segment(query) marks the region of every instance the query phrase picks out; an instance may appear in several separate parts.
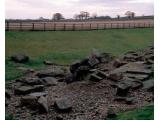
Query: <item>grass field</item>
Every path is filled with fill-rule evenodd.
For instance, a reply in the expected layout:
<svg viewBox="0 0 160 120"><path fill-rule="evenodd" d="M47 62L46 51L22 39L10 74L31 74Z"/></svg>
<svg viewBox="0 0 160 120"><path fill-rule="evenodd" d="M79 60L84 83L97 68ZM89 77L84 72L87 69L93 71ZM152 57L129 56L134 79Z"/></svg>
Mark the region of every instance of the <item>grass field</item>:
<svg viewBox="0 0 160 120"><path fill-rule="evenodd" d="M88 55L92 50L94 48L101 52L108 52L113 54L117 56L122 54L130 50L136 50L153 44L153 32L154 32L152 28L146 28L144 29L120 29L89 31L54 31L42 32L44 31L38 32L6 32L6 80L11 80L16 78L22 75L23 74L16 70L17 65L18 66L22 66L30 68L34 68L39 69L43 67L43 60L50 60L56 63L63 64L69 64L76 60L80 59ZM16 64L10 61L9 62L9 57L15 53L25 53L30 56L31 59L29 63L25 64Z"/></svg>
<svg viewBox="0 0 160 120"><path fill-rule="evenodd" d="M120 113L116 118L105 119L108 120L154 120L154 106L152 105L150 106L149 106L139 109L133 110L135 111L129 111L124 113Z"/></svg>

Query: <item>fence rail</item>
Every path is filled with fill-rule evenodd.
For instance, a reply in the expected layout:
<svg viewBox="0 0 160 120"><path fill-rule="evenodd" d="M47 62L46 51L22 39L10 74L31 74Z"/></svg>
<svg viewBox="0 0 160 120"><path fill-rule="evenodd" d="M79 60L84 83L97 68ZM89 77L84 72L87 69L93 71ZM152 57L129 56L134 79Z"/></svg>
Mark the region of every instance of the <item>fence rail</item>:
<svg viewBox="0 0 160 120"><path fill-rule="evenodd" d="M6 22L5 25L5 30L8 31L40 31L50 31L48 30L56 31L60 30L64 31L73 30L71 31L80 30L94 30L111 29L117 29L134 28L150 28L154 27L154 23L152 22L141 22L121 23L51 23L47 22L43 23L39 22L30 23L24 22L15 23L11 22Z"/></svg>

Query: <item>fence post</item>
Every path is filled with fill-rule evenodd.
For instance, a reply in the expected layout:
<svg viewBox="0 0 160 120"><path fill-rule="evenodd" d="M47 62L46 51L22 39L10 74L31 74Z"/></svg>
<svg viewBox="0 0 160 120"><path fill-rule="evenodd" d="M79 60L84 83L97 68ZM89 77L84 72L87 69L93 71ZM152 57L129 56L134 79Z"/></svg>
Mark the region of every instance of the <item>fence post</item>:
<svg viewBox="0 0 160 120"><path fill-rule="evenodd" d="M56 23L54 23L54 32L56 29Z"/></svg>
<svg viewBox="0 0 160 120"><path fill-rule="evenodd" d="M81 30L83 30L83 22L81 25Z"/></svg>
<svg viewBox="0 0 160 120"><path fill-rule="evenodd" d="M32 32L34 29L34 23L32 23Z"/></svg>
<svg viewBox="0 0 160 120"><path fill-rule="evenodd" d="M73 30L75 30L75 24L73 24L72 29Z"/></svg>
<svg viewBox="0 0 160 120"><path fill-rule="evenodd" d="M9 31L9 22L7 22L6 32L7 31Z"/></svg>
<svg viewBox="0 0 160 120"><path fill-rule="evenodd" d="M97 22L97 31L99 28L99 24Z"/></svg>
<svg viewBox="0 0 160 120"><path fill-rule="evenodd" d="M130 22L129 24L129 28L131 28Z"/></svg>
<svg viewBox="0 0 160 120"><path fill-rule="evenodd" d="M91 31L91 27L92 27L90 22L90 29Z"/></svg>
<svg viewBox="0 0 160 120"><path fill-rule="evenodd" d="M46 23L44 23L44 32L46 29Z"/></svg>
<svg viewBox="0 0 160 120"><path fill-rule="evenodd" d="M106 28L106 24L104 22L104 31Z"/></svg>
<svg viewBox="0 0 160 120"><path fill-rule="evenodd" d="M66 29L66 24L64 22L64 32Z"/></svg>
<svg viewBox="0 0 160 120"><path fill-rule="evenodd" d="M111 29L112 27L112 22L111 24Z"/></svg>
<svg viewBox="0 0 160 120"><path fill-rule="evenodd" d="M20 22L20 31L22 31L22 22Z"/></svg>
<svg viewBox="0 0 160 120"><path fill-rule="evenodd" d="M117 29L119 29L119 23L117 23Z"/></svg>

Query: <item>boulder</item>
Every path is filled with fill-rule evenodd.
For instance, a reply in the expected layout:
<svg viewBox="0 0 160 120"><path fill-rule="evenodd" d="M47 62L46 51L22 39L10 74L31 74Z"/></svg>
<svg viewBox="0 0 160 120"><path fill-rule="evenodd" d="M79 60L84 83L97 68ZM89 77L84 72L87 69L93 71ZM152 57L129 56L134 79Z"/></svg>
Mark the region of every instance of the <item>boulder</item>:
<svg viewBox="0 0 160 120"><path fill-rule="evenodd" d="M117 73L113 73L111 72L108 76L108 78L114 81L118 81L123 78L123 77L122 73L118 73L117 71Z"/></svg>
<svg viewBox="0 0 160 120"><path fill-rule="evenodd" d="M89 65L92 67L93 67L99 63L99 60L95 57L90 57L88 60Z"/></svg>
<svg viewBox="0 0 160 120"><path fill-rule="evenodd" d="M18 95L23 95L28 94L32 92L40 92L44 90L44 86L42 85L37 85L33 86L22 86L18 88L16 88L14 89L14 93Z"/></svg>
<svg viewBox="0 0 160 120"><path fill-rule="evenodd" d="M46 112L47 113L49 109L48 108L48 104L47 99L43 96L42 96L38 99L39 107L40 112Z"/></svg>
<svg viewBox="0 0 160 120"><path fill-rule="evenodd" d="M51 68L44 70L39 71L37 74L37 76L41 78L46 77L63 77L65 74L64 70L60 69L62 68L57 67L55 68Z"/></svg>
<svg viewBox="0 0 160 120"><path fill-rule="evenodd" d="M25 63L29 61L29 57L27 55L23 54L16 54L11 56L11 61L13 61L19 63Z"/></svg>
<svg viewBox="0 0 160 120"><path fill-rule="evenodd" d="M54 86L58 84L57 79L53 77L45 77L44 79L43 77L41 81L43 85L48 86Z"/></svg>
<svg viewBox="0 0 160 120"><path fill-rule="evenodd" d="M116 95L121 96L127 96L131 87L130 85L120 82L119 84L118 82Z"/></svg>
<svg viewBox="0 0 160 120"><path fill-rule="evenodd" d="M21 98L20 101L21 106L26 106L32 109L36 109L38 105L37 101L37 97L33 96L25 96Z"/></svg>
<svg viewBox="0 0 160 120"><path fill-rule="evenodd" d="M125 65L127 63L123 61L118 60L120 59L115 59L117 60L114 60L113 65L114 67L119 68L121 66Z"/></svg>
<svg viewBox="0 0 160 120"><path fill-rule="evenodd" d="M70 112L72 110L72 106L70 100L66 98L61 98L57 100L56 100L54 105L58 112Z"/></svg>
<svg viewBox="0 0 160 120"><path fill-rule="evenodd" d="M17 81L30 85L40 85L41 83L41 79L37 77L24 77L26 78L22 78Z"/></svg>
<svg viewBox="0 0 160 120"><path fill-rule="evenodd" d="M148 80L143 82L143 89L149 91L149 92L153 92L154 90L154 80L152 79Z"/></svg>

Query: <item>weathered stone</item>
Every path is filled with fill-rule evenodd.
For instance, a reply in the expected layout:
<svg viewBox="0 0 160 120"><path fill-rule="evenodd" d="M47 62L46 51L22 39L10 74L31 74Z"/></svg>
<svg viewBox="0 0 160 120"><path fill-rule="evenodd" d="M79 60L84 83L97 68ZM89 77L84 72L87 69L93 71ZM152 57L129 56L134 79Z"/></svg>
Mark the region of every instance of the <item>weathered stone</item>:
<svg viewBox="0 0 160 120"><path fill-rule="evenodd" d="M124 73L124 76L130 78L132 78L138 80L143 80L141 81L148 79L149 75L145 74L138 74L128 73Z"/></svg>
<svg viewBox="0 0 160 120"><path fill-rule="evenodd" d="M117 86L117 91L116 95L121 96L127 96L127 94L128 94L131 87L130 85L120 82Z"/></svg>
<svg viewBox="0 0 160 120"><path fill-rule="evenodd" d="M102 78L99 76L95 74L91 74L89 80L91 81L98 82L103 79L104 78Z"/></svg>
<svg viewBox="0 0 160 120"><path fill-rule="evenodd" d="M45 77L44 79L43 77L41 81L43 85L50 86L54 86L58 84L57 79L53 77Z"/></svg>
<svg viewBox="0 0 160 120"><path fill-rule="evenodd" d="M39 107L40 112L46 112L47 114L48 110L48 104L47 99L43 96L42 96L38 99Z"/></svg>
<svg viewBox="0 0 160 120"><path fill-rule="evenodd" d="M21 105L23 106L27 106L31 108L32 109L36 109L38 105L37 101L37 97L33 96L26 96L22 97L20 101L21 101Z"/></svg>
<svg viewBox="0 0 160 120"><path fill-rule="evenodd" d="M48 93L44 92L33 92L35 93L30 93L29 96L39 97L48 95Z"/></svg>
<svg viewBox="0 0 160 120"><path fill-rule="evenodd" d="M152 79L148 80L143 82L143 89L149 91L149 92L153 92L154 90L154 80Z"/></svg>
<svg viewBox="0 0 160 120"><path fill-rule="evenodd" d="M52 68L54 69L49 68L51 69L42 70L37 73L37 76L41 78L46 77L61 77L65 75L64 70L61 70L63 69L56 67L58 68Z"/></svg>
<svg viewBox="0 0 160 120"><path fill-rule="evenodd" d="M32 92L40 92L44 90L44 86L42 85L36 85L34 86L22 86L18 88L15 88L14 93L18 95L21 95L22 93L22 95L31 93Z"/></svg>
<svg viewBox="0 0 160 120"><path fill-rule="evenodd" d="M121 66L125 65L127 63L123 61L121 61L118 59L117 59L113 62L113 66L117 68L119 68Z"/></svg>
<svg viewBox="0 0 160 120"><path fill-rule="evenodd" d="M12 55L11 58L12 61L20 63L25 63L29 61L29 57L27 55L23 54L14 54L16 55Z"/></svg>
<svg viewBox="0 0 160 120"><path fill-rule="evenodd" d="M123 77L122 73L110 73L108 76L108 78L114 81L118 81L123 78Z"/></svg>
<svg viewBox="0 0 160 120"><path fill-rule="evenodd" d="M144 69L138 68L140 69L133 69L127 70L127 73L140 74L151 74L152 72L152 71L148 69Z"/></svg>
<svg viewBox="0 0 160 120"><path fill-rule="evenodd" d="M65 98L61 98L57 100L56 100L54 105L56 108L58 112L70 112L72 110L72 106L70 101L68 100L70 99Z"/></svg>
<svg viewBox="0 0 160 120"><path fill-rule="evenodd" d="M40 78L34 77L25 77L27 78L23 78L19 79L19 83L20 82L30 85L40 85L41 83L41 82Z"/></svg>
<svg viewBox="0 0 160 120"><path fill-rule="evenodd" d="M93 67L99 63L99 60L95 57L90 57L88 61L89 65L92 67Z"/></svg>
<svg viewBox="0 0 160 120"><path fill-rule="evenodd" d="M131 78L124 77L122 81L120 82L125 84L127 85L132 87L131 88L134 90L139 88L142 87L143 84L142 83L140 80L131 79Z"/></svg>

